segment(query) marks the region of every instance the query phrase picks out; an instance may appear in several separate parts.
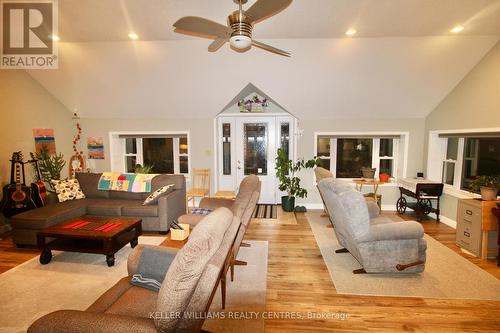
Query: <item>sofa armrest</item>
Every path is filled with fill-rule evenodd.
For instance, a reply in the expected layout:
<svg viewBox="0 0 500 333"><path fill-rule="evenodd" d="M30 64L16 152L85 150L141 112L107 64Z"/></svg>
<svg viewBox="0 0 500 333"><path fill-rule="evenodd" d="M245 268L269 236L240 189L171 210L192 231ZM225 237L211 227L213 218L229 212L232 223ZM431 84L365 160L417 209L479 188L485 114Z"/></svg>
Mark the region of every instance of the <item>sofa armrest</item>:
<svg viewBox="0 0 500 333"><path fill-rule="evenodd" d="M167 195L160 197L158 201L159 217L159 230L164 232L170 230L170 225L172 220L177 220L179 216L185 213L185 190L175 190Z"/></svg>
<svg viewBox="0 0 500 333"><path fill-rule="evenodd" d="M179 223L185 224L189 224L192 228L196 226L203 218L207 216L208 215L200 214L185 214L181 216L180 216L178 220Z"/></svg>
<svg viewBox="0 0 500 333"><path fill-rule="evenodd" d="M375 218L379 216L380 216L380 209L374 198L368 197L366 198L365 198L369 214L370 218L371 219Z"/></svg>
<svg viewBox="0 0 500 333"><path fill-rule="evenodd" d="M208 198L204 197L201 201L199 205L200 208L202 208L214 210L221 207L225 207L229 209L231 209L232 205L233 205L234 201L233 199L217 198Z"/></svg>
<svg viewBox="0 0 500 333"><path fill-rule="evenodd" d="M415 221L402 221L398 222L379 224L370 226L368 233L357 239L357 241L361 243L366 242L374 242L379 241L390 240L419 239L423 237L424 233L423 226L422 228L421 224Z"/></svg>
<svg viewBox="0 0 500 333"><path fill-rule="evenodd" d="M153 319L101 313L95 313L83 311L71 310L62 310L53 312L38 319L28 328L28 333L64 333L68 332L89 333L116 333L129 332L158 333Z"/></svg>
<svg viewBox="0 0 500 333"><path fill-rule="evenodd" d="M129 277L134 275L134 274L138 273L138 269L140 261L148 258L142 258L143 256L152 255L165 255L175 257L179 249L176 249L159 246L140 244L139 243L129 255L127 262L127 268ZM154 267L155 275L165 274L169 267L160 267L160 265L155 265ZM150 250L143 254L145 248Z"/></svg>

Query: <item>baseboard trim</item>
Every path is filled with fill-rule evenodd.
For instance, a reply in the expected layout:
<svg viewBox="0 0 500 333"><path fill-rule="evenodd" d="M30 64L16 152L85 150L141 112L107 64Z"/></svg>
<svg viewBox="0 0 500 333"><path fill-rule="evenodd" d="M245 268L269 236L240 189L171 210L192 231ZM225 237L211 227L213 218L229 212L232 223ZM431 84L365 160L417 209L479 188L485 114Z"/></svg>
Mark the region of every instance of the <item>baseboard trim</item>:
<svg viewBox="0 0 500 333"><path fill-rule="evenodd" d="M455 229L456 229L457 225L457 222L445 216L441 215L440 216L440 222L441 222L446 225ZM436 214L434 213L430 213L429 216L435 219L437 218Z"/></svg>

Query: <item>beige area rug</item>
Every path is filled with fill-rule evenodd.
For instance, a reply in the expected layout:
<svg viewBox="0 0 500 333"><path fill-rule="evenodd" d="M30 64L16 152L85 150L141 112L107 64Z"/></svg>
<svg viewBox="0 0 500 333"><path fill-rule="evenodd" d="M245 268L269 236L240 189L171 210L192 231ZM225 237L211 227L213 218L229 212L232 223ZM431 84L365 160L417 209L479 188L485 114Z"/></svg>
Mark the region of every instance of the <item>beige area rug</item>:
<svg viewBox="0 0 500 333"><path fill-rule="evenodd" d="M319 247L336 289L339 294L415 297L435 298L500 300L500 280L478 267L426 234L425 237L427 244L427 259L425 271L421 274L353 274L352 271L361 267L357 260L348 253L335 254L335 250L340 248L333 229L326 226L330 224L327 217L320 217L321 212L310 212L306 214Z"/></svg>
<svg viewBox="0 0 500 333"><path fill-rule="evenodd" d="M46 314L57 310L64 309L84 310L89 306L103 293L123 277L127 275L127 258L132 249L129 244L116 253L114 267L107 267L105 255L53 251L54 257L48 265L40 265L38 256L0 275L0 292L4 301L0 303L0 333L25 332L32 322ZM140 244L159 245L166 237L147 237L143 236L138 239Z"/></svg>
<svg viewBox="0 0 500 333"><path fill-rule="evenodd" d="M0 333L26 332L27 328L38 318L48 313L62 309L84 310L89 306L103 293L115 284L118 280L127 275L127 258L132 249L127 245L117 253L115 266L108 267L105 260L105 256L101 255L53 251L54 257L48 265L41 265L36 257L0 275L0 293L4 300L0 305ZM234 283L228 282L227 295L227 310L236 311L265 311L267 267L267 242L252 241L252 248L241 248L237 259L248 261L249 265L236 267ZM237 326L239 332L258 332L263 331L263 320L248 320L235 322L223 321L206 323L212 332L233 332ZM139 237L139 244L159 245L166 237ZM219 287L210 310L220 311L221 296Z"/></svg>
<svg viewBox="0 0 500 333"><path fill-rule="evenodd" d="M268 256L268 241L244 241L252 246L250 247L243 247L239 250L237 259L248 262L246 266L235 266L235 277L233 282L230 281L230 276L229 271L227 277L226 310L221 310L221 296L220 287L218 288L211 305L210 312L224 319L210 319L205 322L203 329L212 332L240 332L238 333L264 332L264 320L262 314L266 309L267 276Z"/></svg>

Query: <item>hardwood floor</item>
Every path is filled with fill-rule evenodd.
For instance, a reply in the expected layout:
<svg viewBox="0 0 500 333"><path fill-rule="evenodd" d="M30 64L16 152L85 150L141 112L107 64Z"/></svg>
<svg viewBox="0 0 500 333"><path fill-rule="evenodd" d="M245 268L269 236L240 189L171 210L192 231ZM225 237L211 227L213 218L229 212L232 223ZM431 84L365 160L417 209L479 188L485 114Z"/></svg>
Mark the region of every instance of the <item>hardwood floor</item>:
<svg viewBox="0 0 500 333"><path fill-rule="evenodd" d="M299 212L296 225L286 225L266 223L251 223L245 238L251 240L269 240L269 261L267 283L267 306L268 316L281 317L265 319L266 332L369 332L373 331L384 332L402 331L417 332L500 332L500 302L491 301L359 296L337 294L305 215ZM484 261L462 253L454 243L454 229L432 220L426 220L421 223L428 234L483 269L500 279L500 269L494 261ZM31 249L15 249L9 234L3 234L0 243L0 272L3 272L39 255L39 251ZM406 215L405 219L412 219L412 215ZM314 319L308 319L308 315L314 315Z"/></svg>
<svg viewBox="0 0 500 333"><path fill-rule="evenodd" d="M500 302L488 301L409 298L338 295L336 291L306 218L304 214L297 214L298 225L276 225L253 223L247 232L246 239L269 241L269 254L267 302L267 312L297 312L307 318L308 312L319 315L323 313L332 315L333 319L269 319L265 321L267 332L321 332L331 331L366 332L370 331L389 332L394 331L427 332L455 332L500 331ZM454 229L431 220L421 222L427 233L469 260L499 278L500 270L493 261L484 262L462 253L454 244ZM346 320L336 319L334 315L346 315ZM412 219L412 215L406 215L405 219Z"/></svg>

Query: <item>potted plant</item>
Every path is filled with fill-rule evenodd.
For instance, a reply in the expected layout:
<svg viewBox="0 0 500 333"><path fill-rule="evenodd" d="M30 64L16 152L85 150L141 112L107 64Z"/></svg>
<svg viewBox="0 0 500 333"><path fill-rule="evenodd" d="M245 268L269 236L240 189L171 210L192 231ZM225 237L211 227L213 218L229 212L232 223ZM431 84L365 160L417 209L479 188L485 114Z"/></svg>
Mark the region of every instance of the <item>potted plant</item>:
<svg viewBox="0 0 500 333"><path fill-rule="evenodd" d="M281 197L282 205L282 209L287 212L291 212L294 211L295 205L295 197L299 197L302 198L307 197L307 190L300 186L300 179L296 174L301 170L305 168L312 168L319 165L319 161L316 157L307 161L301 159L296 162L291 161L288 156L282 148L279 148L277 152L276 163L276 175L280 182L279 189L287 192L287 195Z"/></svg>
<svg viewBox="0 0 500 333"><path fill-rule="evenodd" d="M475 179L470 183L469 187L472 191L477 193L481 193L481 198L488 201L492 200L496 200L498 192L500 189L500 174L495 176L480 176Z"/></svg>

